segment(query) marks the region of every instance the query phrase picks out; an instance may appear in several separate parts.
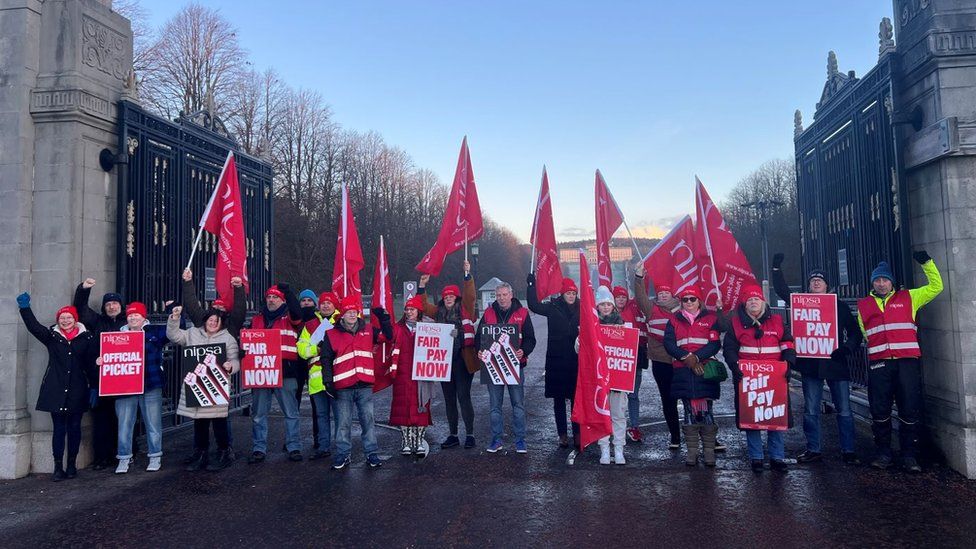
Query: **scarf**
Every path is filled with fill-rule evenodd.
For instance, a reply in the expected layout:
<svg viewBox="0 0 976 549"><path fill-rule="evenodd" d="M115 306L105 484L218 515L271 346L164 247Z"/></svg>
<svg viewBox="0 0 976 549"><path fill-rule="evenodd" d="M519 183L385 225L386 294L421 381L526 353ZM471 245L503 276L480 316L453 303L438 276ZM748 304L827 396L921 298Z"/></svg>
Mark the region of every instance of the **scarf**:
<svg viewBox="0 0 976 549"><path fill-rule="evenodd" d="M61 330L61 331L65 338L69 341L73 340L80 332L77 322L72 329L68 331Z"/></svg>
<svg viewBox="0 0 976 549"><path fill-rule="evenodd" d="M270 327L280 318L287 313L287 306L283 303L277 310L273 311L269 310L267 306L262 307L262 311L261 314L264 319L266 327Z"/></svg>

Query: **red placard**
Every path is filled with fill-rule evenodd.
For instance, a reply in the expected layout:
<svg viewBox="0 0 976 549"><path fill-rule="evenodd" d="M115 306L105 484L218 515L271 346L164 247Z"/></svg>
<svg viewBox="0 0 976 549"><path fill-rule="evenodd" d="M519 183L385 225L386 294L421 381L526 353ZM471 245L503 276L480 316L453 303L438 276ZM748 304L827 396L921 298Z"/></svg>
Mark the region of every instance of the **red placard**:
<svg viewBox="0 0 976 549"><path fill-rule="evenodd" d="M241 374L242 386L246 389L259 388L279 388L283 387L282 369L281 333L277 330L271 329L245 329L240 332L241 347L245 354L241 364Z"/></svg>
<svg viewBox="0 0 976 549"><path fill-rule="evenodd" d="M610 373L608 389L632 393L635 387L639 339L639 330L619 325L599 325L599 336L606 358L607 366Z"/></svg>
<svg viewBox="0 0 976 549"><path fill-rule="evenodd" d="M738 403L739 425L741 429L783 431L789 429L789 417L787 367L786 361L750 360L740 360L738 365L743 377L738 384Z"/></svg>
<svg viewBox="0 0 976 549"><path fill-rule="evenodd" d="M796 351L797 357L822 359L829 358L832 352L839 347L839 336L837 312L837 294L823 294L793 293L791 297L790 311L791 325L791 330L795 340Z"/></svg>
<svg viewBox="0 0 976 549"><path fill-rule="evenodd" d="M126 331L124 332L106 332L101 334L100 344L99 387L99 396L123 396L144 394L144 365L145 356L144 331Z"/></svg>

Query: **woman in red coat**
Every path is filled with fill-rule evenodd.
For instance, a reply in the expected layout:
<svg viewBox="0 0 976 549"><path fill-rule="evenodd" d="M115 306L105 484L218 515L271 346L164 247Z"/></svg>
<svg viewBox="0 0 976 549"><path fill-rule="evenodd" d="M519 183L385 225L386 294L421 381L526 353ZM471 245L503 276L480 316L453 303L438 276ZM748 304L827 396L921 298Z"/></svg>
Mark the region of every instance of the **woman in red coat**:
<svg viewBox="0 0 976 549"><path fill-rule="evenodd" d="M403 437L402 455L415 455L426 458L430 448L424 437L426 428L431 425L430 405L435 383L412 380L412 367L414 355L414 335L423 305L423 299L419 296L414 296L406 302L403 316L394 326L394 347L392 353L389 374L393 380L392 387L393 391L389 425L399 426Z"/></svg>

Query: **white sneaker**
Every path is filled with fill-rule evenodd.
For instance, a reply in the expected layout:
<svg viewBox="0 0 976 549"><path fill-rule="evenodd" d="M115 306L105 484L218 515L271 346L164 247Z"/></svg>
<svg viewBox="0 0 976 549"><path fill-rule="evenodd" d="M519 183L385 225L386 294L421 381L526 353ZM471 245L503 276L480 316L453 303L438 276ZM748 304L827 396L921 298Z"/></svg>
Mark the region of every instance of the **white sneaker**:
<svg viewBox="0 0 976 549"><path fill-rule="evenodd" d="M619 446L615 446L614 462L619 465L624 465L626 462L623 451L623 447Z"/></svg>
<svg viewBox="0 0 976 549"><path fill-rule="evenodd" d="M416 453L420 458L426 458L429 452L429 445L427 441L422 438L419 446Z"/></svg>
<svg viewBox="0 0 976 549"><path fill-rule="evenodd" d="M160 470L161 466L161 457L158 456L154 457L150 457L148 467L147 465L146 471L151 472L155 472Z"/></svg>
<svg viewBox="0 0 976 549"><path fill-rule="evenodd" d="M611 463L610 452L609 446L601 446L601 455L599 463L603 465L608 465Z"/></svg>
<svg viewBox="0 0 976 549"><path fill-rule="evenodd" d="M412 450L410 446L408 445L404 445L401 450L401 455L408 456L412 454Z"/></svg>
<svg viewBox="0 0 976 549"><path fill-rule="evenodd" d="M115 471L116 474L124 474L128 472L130 463L132 458L121 458Z"/></svg>

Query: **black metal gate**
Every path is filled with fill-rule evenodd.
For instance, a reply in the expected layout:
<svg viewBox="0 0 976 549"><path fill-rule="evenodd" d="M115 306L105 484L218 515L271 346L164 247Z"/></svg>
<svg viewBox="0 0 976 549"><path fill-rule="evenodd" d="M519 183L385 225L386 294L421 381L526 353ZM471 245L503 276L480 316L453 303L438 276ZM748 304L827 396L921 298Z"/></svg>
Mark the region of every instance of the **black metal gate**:
<svg viewBox="0 0 976 549"><path fill-rule="evenodd" d="M168 300L179 300L182 292L181 274L186 264L202 213L216 184L229 150L234 150L242 196L246 230L248 273L250 284L247 306L250 311L262 301L263 292L271 283L274 270L272 190L272 170L269 164L239 152L237 143L221 131L223 125L207 112L195 113L172 122L148 113L136 104L123 100L118 103L120 150L128 155L128 163L119 167L117 256L118 260L117 286L126 299L146 302L152 322L165 322L164 303ZM168 382L164 388L164 426L176 426L182 421L175 414L181 383L180 369L172 363L173 352L167 352L165 368ZM205 268L215 266L217 245L214 235L204 233L192 266L197 290L203 298ZM245 405L250 396L235 390L232 407ZM235 378L234 388L240 387Z"/></svg>

